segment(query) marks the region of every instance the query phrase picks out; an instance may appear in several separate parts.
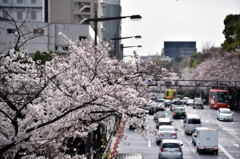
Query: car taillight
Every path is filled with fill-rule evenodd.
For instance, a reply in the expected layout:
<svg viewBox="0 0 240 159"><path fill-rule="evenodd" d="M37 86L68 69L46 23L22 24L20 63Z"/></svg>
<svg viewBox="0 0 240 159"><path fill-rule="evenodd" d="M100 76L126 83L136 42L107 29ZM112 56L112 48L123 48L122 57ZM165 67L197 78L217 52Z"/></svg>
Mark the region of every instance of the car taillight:
<svg viewBox="0 0 240 159"><path fill-rule="evenodd" d="M157 133L158 136L162 136L162 134L161 133Z"/></svg>
<svg viewBox="0 0 240 159"><path fill-rule="evenodd" d="M160 149L161 152L164 152L164 148L162 146Z"/></svg>
<svg viewBox="0 0 240 159"><path fill-rule="evenodd" d="M182 152L182 148L180 146L179 148L179 152Z"/></svg>
<svg viewBox="0 0 240 159"><path fill-rule="evenodd" d="M178 136L176 135L178 134L175 133L171 134L171 136Z"/></svg>
<svg viewBox="0 0 240 159"><path fill-rule="evenodd" d="M218 147L214 147L213 149L218 150Z"/></svg>

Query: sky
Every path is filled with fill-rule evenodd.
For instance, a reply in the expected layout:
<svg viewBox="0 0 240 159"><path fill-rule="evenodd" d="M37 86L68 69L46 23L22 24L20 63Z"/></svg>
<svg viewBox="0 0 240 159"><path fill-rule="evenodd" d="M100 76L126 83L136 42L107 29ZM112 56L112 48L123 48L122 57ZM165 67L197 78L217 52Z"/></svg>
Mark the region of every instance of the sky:
<svg viewBox="0 0 240 159"><path fill-rule="evenodd" d="M225 39L223 34L224 26L223 21L227 14L240 14L240 0L121 0L122 12L122 16L125 16L139 14L143 17L138 21L133 21L129 19L122 19L122 37L129 36L141 35L142 39L134 39L134 38L122 40L122 43L126 46L142 45L142 48L128 48L124 49L124 55L131 55L135 49L140 56L151 55L162 52L164 41L196 41L197 45L197 51L200 51L207 43L217 47L221 45Z"/></svg>

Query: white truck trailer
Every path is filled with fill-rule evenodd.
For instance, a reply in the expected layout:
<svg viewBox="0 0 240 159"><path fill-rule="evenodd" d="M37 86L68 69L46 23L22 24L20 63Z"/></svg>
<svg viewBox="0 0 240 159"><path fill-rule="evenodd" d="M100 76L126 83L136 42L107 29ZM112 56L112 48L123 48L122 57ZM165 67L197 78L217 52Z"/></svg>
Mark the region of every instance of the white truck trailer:
<svg viewBox="0 0 240 159"><path fill-rule="evenodd" d="M210 128L202 127L197 127L195 132L192 135L192 139L195 146L196 144L196 150L200 155L203 152L212 152L216 155L218 155L218 149L219 151L218 144L218 131L219 130Z"/></svg>

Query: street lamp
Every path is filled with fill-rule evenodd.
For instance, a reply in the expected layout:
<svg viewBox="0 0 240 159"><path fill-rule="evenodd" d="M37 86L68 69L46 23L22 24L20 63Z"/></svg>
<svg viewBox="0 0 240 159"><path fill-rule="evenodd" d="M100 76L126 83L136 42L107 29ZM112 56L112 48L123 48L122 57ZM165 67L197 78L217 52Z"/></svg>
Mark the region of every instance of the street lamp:
<svg viewBox="0 0 240 159"><path fill-rule="evenodd" d="M127 39L133 38L138 39L143 38L139 35L135 36L121 37L116 37L116 34L115 37L110 40L114 40L114 54L117 54L117 42L118 40Z"/></svg>
<svg viewBox="0 0 240 159"><path fill-rule="evenodd" d="M139 35L136 36L132 36L126 37L117 37L110 39L113 40L118 40L125 39L134 38L138 39L142 37Z"/></svg>
<svg viewBox="0 0 240 159"><path fill-rule="evenodd" d="M140 48L143 46L141 45L138 45L134 46L124 46L121 48L131 48L135 47Z"/></svg>
<svg viewBox="0 0 240 159"><path fill-rule="evenodd" d="M95 47L97 44L97 22L102 21L116 20L120 19L129 18L133 20L140 20L142 17L139 15L124 16L116 17L108 17L98 18L97 16L97 12L95 12L95 16L94 18L90 18L86 20L86 22L90 22L90 21L94 22L95 39Z"/></svg>

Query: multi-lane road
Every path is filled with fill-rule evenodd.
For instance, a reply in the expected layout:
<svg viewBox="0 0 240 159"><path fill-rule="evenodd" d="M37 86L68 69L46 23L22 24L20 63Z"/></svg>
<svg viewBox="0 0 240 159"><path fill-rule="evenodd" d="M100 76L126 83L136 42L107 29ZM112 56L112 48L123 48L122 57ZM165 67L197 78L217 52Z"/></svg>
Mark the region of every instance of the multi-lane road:
<svg viewBox="0 0 240 159"><path fill-rule="evenodd" d="M198 114L201 118L202 122L202 126L206 127L215 128L219 130L219 155L207 154L203 154L199 155L196 151L195 147L191 144L191 136L185 135L183 128L183 119L178 120L174 119L173 122L173 126L178 129L177 132L178 137L183 143L183 149L184 159L240 159L240 132L239 134L240 126L240 113L234 112L234 122L228 122L218 121L216 118L216 110L209 109L206 105L203 110L201 109L194 109L191 107L186 107L187 113L194 114ZM121 142L119 146L119 152L139 152L143 154L145 159L158 159L159 148L156 144L155 139L155 132L157 131L155 127L155 123L152 116L148 114L148 123L147 127L151 133L146 134L142 134L135 131L129 130L127 126L125 130L124 137ZM169 117L171 117L171 113L168 108L166 112Z"/></svg>

